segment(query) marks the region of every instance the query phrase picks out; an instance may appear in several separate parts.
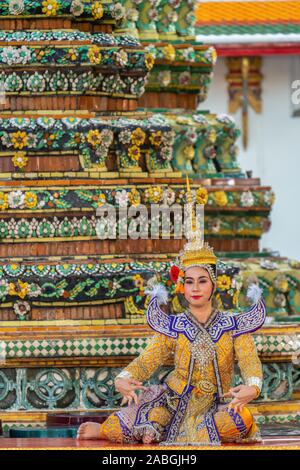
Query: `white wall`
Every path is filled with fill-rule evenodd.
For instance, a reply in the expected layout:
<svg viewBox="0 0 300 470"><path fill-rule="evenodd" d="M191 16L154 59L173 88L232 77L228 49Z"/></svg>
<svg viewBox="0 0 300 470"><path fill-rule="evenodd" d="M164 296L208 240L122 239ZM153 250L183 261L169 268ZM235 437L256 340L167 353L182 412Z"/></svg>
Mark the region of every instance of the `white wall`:
<svg viewBox="0 0 300 470"><path fill-rule="evenodd" d="M262 72L264 77L262 84L263 90L262 94L263 108L262 114L256 114L250 107L249 116L249 143L247 151L243 150L241 137L238 142L240 149L239 161L243 170L253 170L253 177L261 177L261 184L272 186L276 196L276 200L271 213L272 226L267 234L263 235L261 242L261 249L266 247L279 251L281 255L300 260L300 199L299 195L300 163L300 118L291 118L291 76L292 56L269 56L263 58ZM227 84L225 77L227 72L224 58L219 58L216 66L213 80L209 90L208 99L200 105L200 109L208 109L212 112L223 113L228 111ZM241 119L240 110L233 116L239 126L241 125Z"/></svg>

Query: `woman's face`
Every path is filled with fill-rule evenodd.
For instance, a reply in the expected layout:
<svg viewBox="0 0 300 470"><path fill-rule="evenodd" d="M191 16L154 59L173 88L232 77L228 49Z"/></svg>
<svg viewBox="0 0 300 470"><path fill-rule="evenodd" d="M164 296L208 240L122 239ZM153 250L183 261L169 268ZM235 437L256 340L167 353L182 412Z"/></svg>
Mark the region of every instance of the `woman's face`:
<svg viewBox="0 0 300 470"><path fill-rule="evenodd" d="M184 294L186 299L191 306L197 307L201 307L205 305L211 301L211 297L213 289L213 284L206 269L199 267L191 267L185 271Z"/></svg>

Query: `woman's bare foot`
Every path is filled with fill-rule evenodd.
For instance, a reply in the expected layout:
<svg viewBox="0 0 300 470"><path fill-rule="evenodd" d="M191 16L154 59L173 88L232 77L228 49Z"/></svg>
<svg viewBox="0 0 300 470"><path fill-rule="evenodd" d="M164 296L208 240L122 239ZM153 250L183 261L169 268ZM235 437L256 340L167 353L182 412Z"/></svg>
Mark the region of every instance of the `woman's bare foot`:
<svg viewBox="0 0 300 470"><path fill-rule="evenodd" d="M100 439L100 424L92 422L87 422L80 425L80 426L77 432L77 439L85 439L89 440Z"/></svg>

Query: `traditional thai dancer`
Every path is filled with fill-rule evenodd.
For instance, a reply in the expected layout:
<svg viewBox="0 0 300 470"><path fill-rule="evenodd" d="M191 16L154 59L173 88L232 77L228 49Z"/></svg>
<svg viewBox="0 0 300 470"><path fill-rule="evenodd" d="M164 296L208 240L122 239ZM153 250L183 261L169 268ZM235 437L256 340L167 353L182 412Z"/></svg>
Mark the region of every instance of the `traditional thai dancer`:
<svg viewBox="0 0 300 470"><path fill-rule="evenodd" d="M224 442L240 442L259 439L259 432L247 404L259 396L262 388L262 368L251 333L255 331L263 325L266 312L264 301L260 297L260 290L258 286L251 285L248 293L254 302L251 308L240 313L234 313L218 310L213 307L213 300L216 287L216 276L217 260L212 248L198 238L196 230L179 255L176 265L172 266L172 277L177 282L176 291L184 294L188 307L180 314L170 314L162 309L161 305L167 302L167 292L163 286L158 285L153 289L152 296L147 309L147 321L155 333L146 349L124 369L115 379L115 389L123 395L122 404L128 405L111 414L102 425L88 422L81 425L78 431L78 439L103 439L124 444L131 443L160 443L164 445L219 445ZM159 367L171 361L175 367L162 384L147 386L143 385ZM242 385L232 387L235 357L237 359L243 381Z"/></svg>

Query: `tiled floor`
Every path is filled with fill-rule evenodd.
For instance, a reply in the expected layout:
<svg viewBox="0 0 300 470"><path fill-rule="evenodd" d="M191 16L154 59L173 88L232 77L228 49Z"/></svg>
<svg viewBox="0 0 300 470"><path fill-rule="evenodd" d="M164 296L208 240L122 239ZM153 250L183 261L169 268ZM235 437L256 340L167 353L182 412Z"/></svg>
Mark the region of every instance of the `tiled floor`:
<svg viewBox="0 0 300 470"><path fill-rule="evenodd" d="M234 449L239 450L287 449L295 449L300 450L300 436L272 436L264 439L262 443L258 444L247 444L239 445L225 444L219 447L203 447L170 447L138 445L124 446L107 442L108 441L79 441L75 439L42 438L38 439L32 438L0 438L0 450L9 449L72 449L77 449L85 450L89 449L110 450L114 449L117 450L125 449L140 450L146 450L155 449L160 450L169 449L180 449L184 450L193 449L228 450Z"/></svg>

